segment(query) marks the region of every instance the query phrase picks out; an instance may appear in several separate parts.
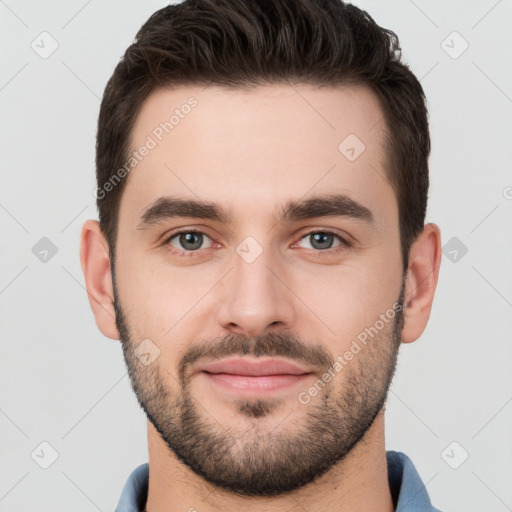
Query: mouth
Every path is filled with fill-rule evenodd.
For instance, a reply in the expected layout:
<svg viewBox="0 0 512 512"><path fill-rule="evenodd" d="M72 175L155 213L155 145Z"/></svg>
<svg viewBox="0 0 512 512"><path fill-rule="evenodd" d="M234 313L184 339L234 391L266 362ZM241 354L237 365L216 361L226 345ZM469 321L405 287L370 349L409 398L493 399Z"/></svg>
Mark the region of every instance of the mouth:
<svg viewBox="0 0 512 512"><path fill-rule="evenodd" d="M203 366L196 372L207 378L210 383L223 389L234 392L248 394L258 394L280 390L294 386L300 383L314 375L312 371L285 360L273 359L259 361L249 360L245 357L214 362Z"/></svg>

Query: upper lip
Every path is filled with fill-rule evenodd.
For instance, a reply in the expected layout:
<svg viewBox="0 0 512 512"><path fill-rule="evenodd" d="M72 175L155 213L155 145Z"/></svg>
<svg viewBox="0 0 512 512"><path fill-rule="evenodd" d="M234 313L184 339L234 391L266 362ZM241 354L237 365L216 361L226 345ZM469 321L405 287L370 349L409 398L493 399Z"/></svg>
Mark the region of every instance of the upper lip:
<svg viewBox="0 0 512 512"><path fill-rule="evenodd" d="M198 369L199 372L222 373L238 375L255 376L280 375L286 374L295 375L300 375L310 373L310 371L290 362L278 359L274 359L259 361L250 361L246 359L238 358L218 361L206 364Z"/></svg>

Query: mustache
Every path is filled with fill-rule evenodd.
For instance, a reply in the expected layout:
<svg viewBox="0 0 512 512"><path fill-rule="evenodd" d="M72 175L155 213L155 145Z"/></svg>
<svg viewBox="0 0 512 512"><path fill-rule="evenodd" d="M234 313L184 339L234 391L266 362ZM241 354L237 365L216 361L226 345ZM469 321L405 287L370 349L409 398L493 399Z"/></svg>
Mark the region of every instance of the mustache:
<svg viewBox="0 0 512 512"><path fill-rule="evenodd" d="M306 343L296 336L290 333L271 333L254 338L248 337L240 333L231 333L217 341L206 340L188 348L181 358L179 365L179 375L183 383L186 378L186 372L188 367L202 359L216 360L233 356L240 356L251 355L255 357L283 357L303 363L319 371L326 370L335 363L334 358L319 345Z"/></svg>

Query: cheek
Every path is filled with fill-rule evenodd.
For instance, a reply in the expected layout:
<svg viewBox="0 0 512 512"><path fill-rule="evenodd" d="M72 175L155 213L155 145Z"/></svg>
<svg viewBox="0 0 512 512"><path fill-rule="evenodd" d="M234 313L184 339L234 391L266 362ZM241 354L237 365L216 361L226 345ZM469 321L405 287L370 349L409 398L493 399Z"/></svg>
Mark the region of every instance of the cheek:
<svg viewBox="0 0 512 512"><path fill-rule="evenodd" d="M172 337L173 332L181 332L184 326L190 321L203 298L213 289L218 277L213 266L187 266L180 267L172 266L166 262L164 257L151 258L146 255L131 254L119 257L116 266L116 276L119 293L132 327L147 337L153 337L157 340Z"/></svg>
<svg viewBox="0 0 512 512"><path fill-rule="evenodd" d="M400 266L396 256L385 251L384 246L345 260L339 265L322 265L300 260L281 262L283 266L275 268L294 293L283 292L282 299L290 301L296 313L294 329L300 334L332 346L339 352L367 327L374 325L379 316L391 307L398 296L400 281ZM141 337L155 340L163 349L178 352L186 348L186 339L219 327L215 323L215 310L222 287L217 285L230 265L205 264L176 266L169 263L163 253L157 257L131 251L119 251L116 267L118 289L132 329Z"/></svg>
<svg viewBox="0 0 512 512"><path fill-rule="evenodd" d="M307 317L317 325L312 329L318 333L325 332L327 336L331 335L338 352L343 351L357 335L369 327L374 325L380 314L384 314L391 307L398 297L399 283L399 274L395 272L376 270L374 265L358 265L354 264L336 268L332 267L322 269L318 272L309 272L305 279L295 281L297 295L307 307Z"/></svg>
<svg viewBox="0 0 512 512"><path fill-rule="evenodd" d="M373 307L368 301L370 297L371 287L366 279L362 279L361 274L356 275L347 269L342 271L332 272L328 279L316 279L316 286L307 285L303 292L297 295L307 298L303 301L323 322L338 340L346 340L365 320Z"/></svg>

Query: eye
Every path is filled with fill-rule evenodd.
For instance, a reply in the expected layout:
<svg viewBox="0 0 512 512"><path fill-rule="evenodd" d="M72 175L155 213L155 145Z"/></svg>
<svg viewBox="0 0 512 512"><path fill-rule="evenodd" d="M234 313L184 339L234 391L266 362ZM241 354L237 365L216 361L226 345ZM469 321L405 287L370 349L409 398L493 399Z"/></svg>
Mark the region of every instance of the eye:
<svg viewBox="0 0 512 512"><path fill-rule="evenodd" d="M167 244L176 249L188 252L197 250L206 247L201 247L205 239L211 240L208 236L201 232L197 231L192 231L182 231L174 234L167 239L164 243Z"/></svg>
<svg viewBox="0 0 512 512"><path fill-rule="evenodd" d="M340 246L351 246L344 238L333 232L326 230L322 230L320 231L314 231L307 234L300 239L302 240L306 240L310 242L310 247L306 247L316 251L325 252L326 250L334 248L335 249ZM333 245L335 239L337 239L341 242L333 246Z"/></svg>
<svg viewBox="0 0 512 512"><path fill-rule="evenodd" d="M203 232L192 230L183 230L172 234L162 244L178 256L191 256L197 250L211 248L213 241ZM305 240L309 242L310 246L305 248L310 249L318 253L331 253L352 246L349 242L336 233L328 230L317 230L308 233L300 238L301 241ZM206 240L210 243L205 247L203 245ZM336 239L339 241L335 244Z"/></svg>

